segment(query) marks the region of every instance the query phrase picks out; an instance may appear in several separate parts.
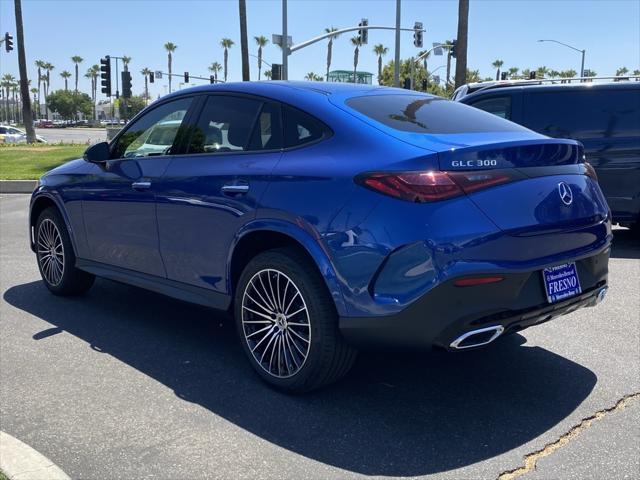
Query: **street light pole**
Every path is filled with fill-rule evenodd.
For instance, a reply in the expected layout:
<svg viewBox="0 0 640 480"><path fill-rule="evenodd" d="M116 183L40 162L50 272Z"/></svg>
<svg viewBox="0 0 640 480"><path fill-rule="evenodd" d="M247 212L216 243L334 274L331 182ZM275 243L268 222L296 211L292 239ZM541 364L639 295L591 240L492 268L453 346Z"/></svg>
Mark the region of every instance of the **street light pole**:
<svg viewBox="0 0 640 480"><path fill-rule="evenodd" d="M579 49L565 43L556 40L550 39L540 39L542 40L538 40L538 42L551 42L559 44L564 46L581 53L582 57L581 63L581 67L580 78L584 77L584 70L585 54L586 50L584 49Z"/></svg>
<svg viewBox="0 0 640 480"><path fill-rule="evenodd" d="M288 57L289 53L287 21L287 0L282 0L282 41L281 45L282 53L282 80L288 80Z"/></svg>
<svg viewBox="0 0 640 480"><path fill-rule="evenodd" d="M401 10L401 0L396 0L396 17L395 40L395 49L394 72L394 86L399 88L400 84L400 32Z"/></svg>

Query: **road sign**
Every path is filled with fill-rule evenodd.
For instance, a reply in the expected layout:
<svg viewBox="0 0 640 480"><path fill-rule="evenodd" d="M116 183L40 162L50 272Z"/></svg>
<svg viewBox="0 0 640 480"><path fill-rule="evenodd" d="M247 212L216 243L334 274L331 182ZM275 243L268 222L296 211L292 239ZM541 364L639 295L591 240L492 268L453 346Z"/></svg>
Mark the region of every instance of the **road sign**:
<svg viewBox="0 0 640 480"><path fill-rule="evenodd" d="M272 43L276 45L282 46L282 35L278 34L272 34ZM288 47L291 47L293 44L292 37L287 35L287 39Z"/></svg>
<svg viewBox="0 0 640 480"><path fill-rule="evenodd" d="M443 50L441 47L442 44L437 42L435 42L431 45L433 45L433 54L437 56L442 56L443 54Z"/></svg>
<svg viewBox="0 0 640 480"><path fill-rule="evenodd" d="M162 79L162 72L160 71L155 71L155 78L160 79Z"/></svg>

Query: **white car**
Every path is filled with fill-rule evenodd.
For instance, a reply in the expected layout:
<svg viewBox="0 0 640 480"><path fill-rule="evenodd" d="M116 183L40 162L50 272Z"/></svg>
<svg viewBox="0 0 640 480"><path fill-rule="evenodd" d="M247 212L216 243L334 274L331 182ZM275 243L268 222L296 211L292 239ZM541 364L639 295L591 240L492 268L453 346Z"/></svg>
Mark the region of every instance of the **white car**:
<svg viewBox="0 0 640 480"><path fill-rule="evenodd" d="M4 125L0 125L0 143L23 143L27 141L27 137L26 132L17 128L10 126ZM48 143L42 136L36 135L36 141L39 143Z"/></svg>

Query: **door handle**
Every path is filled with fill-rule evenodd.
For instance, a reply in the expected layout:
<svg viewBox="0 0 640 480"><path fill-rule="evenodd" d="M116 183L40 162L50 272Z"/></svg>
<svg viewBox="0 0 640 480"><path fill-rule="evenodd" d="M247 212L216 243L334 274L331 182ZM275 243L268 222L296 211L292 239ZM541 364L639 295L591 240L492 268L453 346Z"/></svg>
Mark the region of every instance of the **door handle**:
<svg viewBox="0 0 640 480"><path fill-rule="evenodd" d="M137 181L132 183L131 187L135 190L140 191L149 189L151 186L151 182L149 181Z"/></svg>
<svg viewBox="0 0 640 480"><path fill-rule="evenodd" d="M230 194L244 194L248 192L249 190L249 185L247 184L226 184L221 189L223 193Z"/></svg>

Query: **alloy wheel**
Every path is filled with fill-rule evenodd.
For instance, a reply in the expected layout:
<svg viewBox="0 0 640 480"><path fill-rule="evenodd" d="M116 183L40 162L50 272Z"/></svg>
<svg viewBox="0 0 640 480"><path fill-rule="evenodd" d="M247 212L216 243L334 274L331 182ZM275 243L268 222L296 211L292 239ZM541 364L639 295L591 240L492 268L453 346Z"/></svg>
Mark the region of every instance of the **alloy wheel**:
<svg viewBox="0 0 640 480"><path fill-rule="evenodd" d="M46 281L52 286L57 286L62 280L64 269L64 264L65 258L62 237L55 223L50 219L46 218L39 225L37 246L38 258L42 273Z"/></svg>
<svg viewBox="0 0 640 480"><path fill-rule="evenodd" d="M275 269L263 269L254 274L245 287L242 299L242 326L245 340L254 358L264 371L277 378L287 378L296 374L304 365L308 357L311 344L311 329L309 312L301 292L290 277Z"/></svg>

